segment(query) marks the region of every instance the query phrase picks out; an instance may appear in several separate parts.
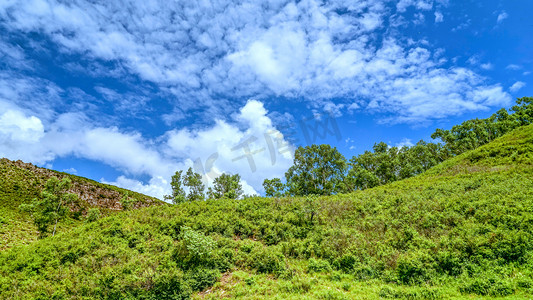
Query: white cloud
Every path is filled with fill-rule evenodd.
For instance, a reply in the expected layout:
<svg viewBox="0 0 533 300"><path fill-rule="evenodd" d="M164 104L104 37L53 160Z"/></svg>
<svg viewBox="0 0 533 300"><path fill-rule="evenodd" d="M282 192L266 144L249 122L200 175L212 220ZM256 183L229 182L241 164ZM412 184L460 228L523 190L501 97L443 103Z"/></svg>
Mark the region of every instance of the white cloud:
<svg viewBox="0 0 533 300"><path fill-rule="evenodd" d="M145 184L141 181L125 177L126 176L121 175L114 181L107 181L104 177L100 181L103 183L109 184L117 186L134 191L144 194L154 196L162 200L164 196L170 193L170 192L168 187L170 183L166 179L161 176L152 177L149 181L149 183Z"/></svg>
<svg viewBox="0 0 533 300"><path fill-rule="evenodd" d="M19 111L8 110L1 115L0 116L0 135L5 139L22 142L37 142L44 134L44 128L41 120L34 116L27 117Z"/></svg>
<svg viewBox="0 0 533 300"><path fill-rule="evenodd" d="M470 57L469 57L467 61L470 65L478 65L480 63L480 59L479 56L475 55Z"/></svg>
<svg viewBox="0 0 533 300"><path fill-rule="evenodd" d="M74 168L70 167L72 168L65 169L61 171L64 172L72 174L77 174L78 171Z"/></svg>
<svg viewBox="0 0 533 300"><path fill-rule="evenodd" d="M396 147L400 148L405 146L409 147L414 146L414 144L411 139L405 138L403 139L399 142L395 144L395 148Z"/></svg>
<svg viewBox="0 0 533 300"><path fill-rule="evenodd" d="M203 174L206 181L213 181L222 171L240 174L249 186L246 190L251 191L250 186L257 191L261 190L262 181L266 178L281 177L292 163L293 146L288 143L285 138L272 124L262 103L250 99L235 117L237 124L230 124L219 119L213 127L194 131L184 129L168 132L165 153L169 156L193 166L196 172Z"/></svg>
<svg viewBox="0 0 533 300"><path fill-rule="evenodd" d="M38 117L25 115L19 110L7 110L0 115L0 156L27 161L43 165L59 157L74 156L101 162L116 168L124 173L115 180L101 179L103 181L161 198L171 192L167 180L176 170L194 167L195 171L201 173L209 185L221 172L237 173L241 175L243 188L247 194L254 194L262 190L262 182L264 178L281 177L292 163L292 153L295 149L274 126L261 102L251 99L234 117L233 123L218 120L213 127L194 130L185 129L169 131L154 140L147 139L136 132L125 132L115 127L92 127L84 122L85 116L81 114L67 113L61 115L46 128ZM147 184L135 178L146 175L150 178Z"/></svg>
<svg viewBox="0 0 533 300"><path fill-rule="evenodd" d="M507 19L509 15L504 11L500 13L499 13L497 18L497 22L498 24L502 22L506 19Z"/></svg>
<svg viewBox="0 0 533 300"><path fill-rule="evenodd" d="M404 76L429 72L450 75L449 80L454 80L453 72L432 58L431 51L422 41L406 42L400 31L393 30L385 32L383 46L377 42L384 20L401 19L384 1L368 0L352 2L334 1L323 3L314 0L297 2L270 2L266 5L260 1L176 2L171 5L163 1L121 3L110 1L87 2L83 1L72 2L67 5L53 0L32 2L12 1L0 7L0 14L9 16L3 24L8 31L20 33L35 32L44 33L63 53L80 54L90 61L88 68L81 70L95 76L105 74L107 68L111 77L118 78L125 74L134 74L157 85L161 90L173 94L169 99L178 109L161 117L169 124L181 120L191 111L203 109L206 115L213 114L220 116L235 110L244 100L231 102L226 99L266 98L280 96L289 100L305 99L315 105L336 99L334 104L347 106L355 100L372 101L374 95L382 93ZM469 86L459 81L450 83L451 91L445 98L428 90L423 96L439 100L436 105L415 107L424 100L417 98L417 89L399 89L399 97L413 101L380 101L391 112L405 112L398 118L412 122L426 121L419 114L406 116L410 112L432 108L441 118L454 113L443 100L450 97L467 103L466 93L488 86L481 81ZM98 91L120 111L135 114L144 110L150 98L145 95L119 95L109 88L99 87ZM395 7L400 14L409 9L415 10L417 24L424 22L424 15L435 6L441 8L447 2L426 0L400 0ZM20 49L11 46L10 54L22 61L24 57ZM68 70L80 70L79 62L71 62L64 66ZM435 21L439 22L442 13L435 12ZM410 56L424 54L415 60ZM111 62L112 67L106 67L105 62ZM130 104L138 105L128 110Z"/></svg>
<svg viewBox="0 0 533 300"><path fill-rule="evenodd" d="M514 64L509 64L506 68L506 69L511 70L520 70L522 67L518 65Z"/></svg>
<svg viewBox="0 0 533 300"><path fill-rule="evenodd" d="M509 89L512 93L515 93L525 86L526 86L526 83L521 81L518 81L514 83Z"/></svg>
<svg viewBox="0 0 533 300"><path fill-rule="evenodd" d="M444 21L444 17L442 13L437 11L437 12L434 13L435 17L435 23L439 23Z"/></svg>
<svg viewBox="0 0 533 300"><path fill-rule="evenodd" d="M485 64L481 64L480 67L485 70L492 70L494 66L492 65L494 64L488 63L483 63Z"/></svg>

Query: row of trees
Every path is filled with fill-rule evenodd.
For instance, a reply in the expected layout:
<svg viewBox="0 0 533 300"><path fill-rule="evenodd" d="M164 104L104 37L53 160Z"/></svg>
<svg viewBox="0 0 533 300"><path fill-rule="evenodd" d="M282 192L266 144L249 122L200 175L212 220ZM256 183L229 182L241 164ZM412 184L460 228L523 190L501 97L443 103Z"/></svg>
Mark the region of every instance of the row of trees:
<svg viewBox="0 0 533 300"><path fill-rule="evenodd" d="M267 197L315 195L327 195L350 192L370 188L415 176L452 157L485 144L518 127L533 124L533 97L517 98L516 104L508 111L502 108L487 119L472 119L455 126L449 130L437 129L430 137L441 141L437 143L421 141L410 147L393 147L383 142L376 143L371 150L347 160L335 147L328 145L314 145L296 148L293 165L286 171L284 181L280 178L264 179L263 186ZM215 179L213 188L209 188L206 194L201 175L189 168L185 174L178 170L172 178L172 194L164 198L176 203L198 200L226 198L237 199L243 195L240 176L224 174Z"/></svg>
<svg viewBox="0 0 533 300"><path fill-rule="evenodd" d="M373 151L366 151L360 155L352 157L349 161L335 148L328 145L315 145L298 148L295 152L294 163L285 174L285 183L279 178L265 179L263 185L266 195L272 197L287 196L318 195L328 195L347 192L374 187L414 176L423 172L445 160L469 150L474 149L495 139L518 127L533 124L533 98L529 97L517 99L516 104L508 111L502 108L490 117L485 119L472 119L455 126L450 130L437 129L432 135L432 139L440 139L441 143L429 143L422 140L412 147L392 147L383 142L374 144Z"/></svg>
<svg viewBox="0 0 533 300"><path fill-rule="evenodd" d="M203 183L201 174L195 172L190 167L184 175L182 170L180 170L173 175L171 179L172 195L165 196L165 200L168 200L175 204L176 204L188 201L196 201L208 199L219 199L223 198L232 199L239 199L243 194L242 186L240 182L240 175L236 174L235 175L223 174L215 179L213 187L209 187L206 194L205 191L205 186Z"/></svg>

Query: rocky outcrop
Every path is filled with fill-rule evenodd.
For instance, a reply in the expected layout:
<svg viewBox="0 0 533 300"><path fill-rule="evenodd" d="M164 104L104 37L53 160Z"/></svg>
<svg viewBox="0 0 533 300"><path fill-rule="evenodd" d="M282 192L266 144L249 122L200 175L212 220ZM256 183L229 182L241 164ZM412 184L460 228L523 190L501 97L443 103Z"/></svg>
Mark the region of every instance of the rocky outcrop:
<svg viewBox="0 0 533 300"><path fill-rule="evenodd" d="M29 186L33 189L41 190L47 180L54 176L60 179L68 176L72 181L71 189L67 192L77 194L82 207L95 207L113 210L122 210L125 200L130 203L128 208L132 209L156 205L161 205L165 203L158 199L138 193L130 191L113 186L104 184L85 178L36 166L30 163L26 163L21 161L12 161L5 158L1 158L0 163L2 166L2 172L1 176L12 180L12 184L17 186L21 185L25 185Z"/></svg>

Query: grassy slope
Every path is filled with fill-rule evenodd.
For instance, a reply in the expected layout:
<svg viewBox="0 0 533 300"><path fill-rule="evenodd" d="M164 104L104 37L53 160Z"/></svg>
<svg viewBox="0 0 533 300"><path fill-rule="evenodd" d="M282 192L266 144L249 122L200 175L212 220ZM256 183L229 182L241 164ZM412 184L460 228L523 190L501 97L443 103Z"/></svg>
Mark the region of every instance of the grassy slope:
<svg viewBox="0 0 533 300"><path fill-rule="evenodd" d="M188 203L177 206L156 207L120 213L77 228L70 232L0 253L0 298L86 298L179 299L188 297L214 299L225 297L248 299L350 299L387 298L468 298L483 296L505 296L511 299L530 299L533 291L533 125L516 130L492 143L448 161L420 176L385 186L346 195L318 198L247 199L242 201L212 201Z"/></svg>
<svg viewBox="0 0 533 300"><path fill-rule="evenodd" d="M21 212L18 208L21 203L29 203L35 198L39 196L44 184L49 177L54 176L61 178L67 175L73 182L71 192L79 194L83 201L84 208L98 207L103 214L108 214L117 208L117 203L126 194L131 198L138 200L139 206L146 206L161 203L157 199L113 186L100 183L86 178L37 167L30 164L1 159L0 166L0 251L18 245L25 244L35 241L39 233L33 224L29 214ZM70 219L59 224L59 230L63 231L83 223L78 220Z"/></svg>

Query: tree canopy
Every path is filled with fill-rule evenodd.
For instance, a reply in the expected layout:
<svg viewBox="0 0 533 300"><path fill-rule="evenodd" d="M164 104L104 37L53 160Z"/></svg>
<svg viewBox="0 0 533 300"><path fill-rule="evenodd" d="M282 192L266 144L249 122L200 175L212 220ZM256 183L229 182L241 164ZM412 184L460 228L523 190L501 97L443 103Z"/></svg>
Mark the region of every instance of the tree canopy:
<svg viewBox="0 0 533 300"><path fill-rule="evenodd" d="M236 199L240 198L243 194L242 186L240 182L240 175L238 174L230 175L224 173L218 177L214 180L214 184L213 188L208 188L208 194L209 198L214 199L219 199L223 198L230 199Z"/></svg>
<svg viewBox="0 0 533 300"><path fill-rule="evenodd" d="M344 185L343 181L347 163L345 157L334 147L325 144L321 145L314 145L303 147L298 147L295 152L293 164L285 174L288 194L296 196L316 194L317 195L331 195L343 191Z"/></svg>
<svg viewBox="0 0 533 300"><path fill-rule="evenodd" d="M60 180L56 177L51 177L46 183L44 189L41 194L40 198L35 198L31 204L24 204L20 205L20 209L31 213L35 224L41 235L44 236L48 233L48 229L50 225L54 224L52 235L55 235L57 224L59 221L66 217L69 211L69 205L75 203L78 199L76 194L67 193L71 186L71 180L67 177Z"/></svg>
<svg viewBox="0 0 533 300"><path fill-rule="evenodd" d="M434 139L440 139L441 143L426 142L422 140L410 147L392 147L383 142L374 144L372 151L367 151L351 158L349 162L336 149L328 145L314 145L296 148L293 164L285 174L285 185L279 178L265 179L263 185L267 197L278 197L282 195L329 195L374 187L418 175L445 160L488 143L518 127L533 124L533 98L529 97L518 98L516 104L508 111L502 108L488 118L468 120L447 130L437 129L430 137Z"/></svg>

